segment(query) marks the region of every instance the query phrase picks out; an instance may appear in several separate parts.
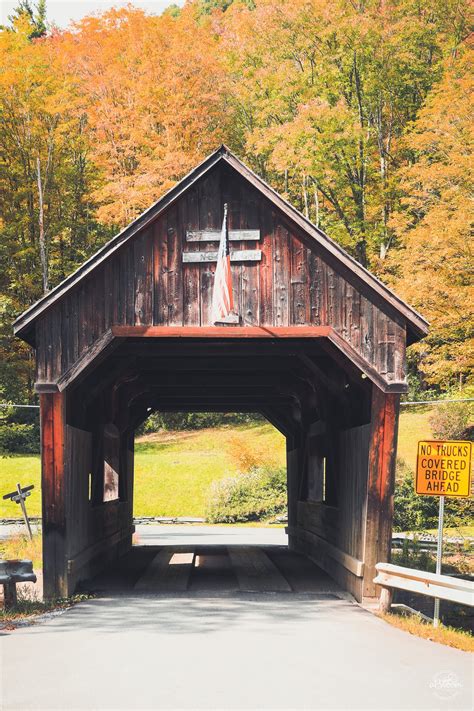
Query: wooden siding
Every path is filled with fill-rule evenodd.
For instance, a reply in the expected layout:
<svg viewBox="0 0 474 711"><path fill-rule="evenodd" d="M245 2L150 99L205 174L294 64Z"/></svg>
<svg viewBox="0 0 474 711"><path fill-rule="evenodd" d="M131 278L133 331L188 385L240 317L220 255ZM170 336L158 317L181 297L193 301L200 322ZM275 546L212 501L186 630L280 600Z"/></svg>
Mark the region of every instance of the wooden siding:
<svg viewBox="0 0 474 711"><path fill-rule="evenodd" d="M337 265L324 260L317 245L289 225L288 221L237 173L219 166L189 189L175 204L110 257L76 288L70 291L39 318L37 324L37 383L52 383L74 365L78 358L113 325L144 326L209 326L215 263L183 263L183 252L216 251L216 242L187 242L186 231L218 230L221 226L223 202L229 202L229 229L260 230L261 261L232 263L234 295L242 326L332 326L348 344L389 382L405 381L405 325L398 314L388 313L385 305L374 302L352 276ZM231 250L245 250L252 247L252 243L233 241Z"/></svg>
<svg viewBox="0 0 474 711"><path fill-rule="evenodd" d="M371 426L367 425L349 428L338 432L336 438L337 444L335 448L336 458L335 466L328 470L328 477L334 477L335 498L334 505L328 505L324 502L298 501L298 526L323 538L354 558L362 560L364 555L363 538L367 491L368 457ZM318 466L311 457L307 465Z"/></svg>
<svg viewBox="0 0 474 711"><path fill-rule="evenodd" d="M64 594L72 594L78 581L94 573L98 558L99 568L104 565L104 558L117 553L118 547L126 541L131 542L131 528L133 497L133 455L122 436L123 454L120 458L119 477L123 500L116 500L103 503L95 503L89 499L89 477L93 470L93 438L91 432L67 425L66 430L67 455L65 465L66 487L66 535L67 545L63 564L67 565L67 589Z"/></svg>

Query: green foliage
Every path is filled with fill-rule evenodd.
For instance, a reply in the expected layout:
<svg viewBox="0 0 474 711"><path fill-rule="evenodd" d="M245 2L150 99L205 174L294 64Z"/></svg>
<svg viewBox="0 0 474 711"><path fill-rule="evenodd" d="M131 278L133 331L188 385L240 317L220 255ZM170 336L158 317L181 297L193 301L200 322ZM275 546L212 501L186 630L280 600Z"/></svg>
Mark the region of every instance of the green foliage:
<svg viewBox="0 0 474 711"><path fill-rule="evenodd" d="M256 468L245 474L240 474L213 483L209 490L206 509L206 518L211 523L231 523L263 520L285 512L287 504L286 479L286 470L282 468L271 469L263 468Z"/></svg>
<svg viewBox="0 0 474 711"><path fill-rule="evenodd" d="M435 572L436 568L436 557L431 553L427 551L423 551L419 549L418 541L416 539L412 541L406 539L401 550L393 551L391 558L391 562L394 564L403 566L428 572Z"/></svg>
<svg viewBox="0 0 474 711"><path fill-rule="evenodd" d="M13 28L18 20L25 16L30 23L31 23L32 29L29 35L29 39L33 39L43 37L46 33L46 0L39 0L36 6L36 13L33 9L29 0L20 0L16 8L14 8L13 12L8 18Z"/></svg>
<svg viewBox="0 0 474 711"><path fill-rule="evenodd" d="M151 414L137 432L138 435L164 431L197 430L212 427L219 427L224 425L251 424L262 423L265 421L263 417L257 414L249 413L164 413L156 412Z"/></svg>
<svg viewBox="0 0 474 711"><path fill-rule="evenodd" d="M40 431L38 410L34 409L18 408L13 406L0 409L0 454L34 454L40 452Z"/></svg>
<svg viewBox="0 0 474 711"><path fill-rule="evenodd" d="M468 439L474 442L474 408L473 403L446 403L435 408L430 418L430 424L432 428L433 434L436 439L459 440Z"/></svg>
<svg viewBox="0 0 474 711"><path fill-rule="evenodd" d="M174 18L180 17L179 16L181 12L181 8L179 5L175 4L170 4L163 12L163 14L166 14Z"/></svg>
<svg viewBox="0 0 474 711"><path fill-rule="evenodd" d="M0 454L12 453L27 454L32 454L39 453L39 426L32 424L19 424L14 423L10 424L0 424Z"/></svg>
<svg viewBox="0 0 474 711"><path fill-rule="evenodd" d="M211 15L212 13L217 11L224 12L232 5L241 5L251 10L255 9L255 4L254 0L197 0L198 16L202 16Z"/></svg>
<svg viewBox="0 0 474 711"><path fill-rule="evenodd" d="M395 487L393 531L425 531L429 529L437 528L438 522L439 500L437 496L425 496L416 494L414 484L414 472L406 466L403 461L398 460L397 467L399 473L401 473ZM467 499L457 499L453 497L445 497L445 515L444 524L446 528L470 525L474 519L471 506L471 501Z"/></svg>

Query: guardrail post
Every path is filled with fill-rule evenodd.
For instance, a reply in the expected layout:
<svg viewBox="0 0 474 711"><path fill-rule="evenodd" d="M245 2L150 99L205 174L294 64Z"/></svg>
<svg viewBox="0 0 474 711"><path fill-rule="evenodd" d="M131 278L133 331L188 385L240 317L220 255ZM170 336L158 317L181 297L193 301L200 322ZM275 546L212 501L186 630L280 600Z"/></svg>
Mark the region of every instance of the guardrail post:
<svg viewBox="0 0 474 711"><path fill-rule="evenodd" d="M379 601L379 609L381 613L388 613L390 612L393 596L393 592L390 588L382 587L381 589Z"/></svg>
<svg viewBox="0 0 474 711"><path fill-rule="evenodd" d="M16 582L10 581L3 584L4 590L4 609L9 610L16 607L17 603L17 599Z"/></svg>

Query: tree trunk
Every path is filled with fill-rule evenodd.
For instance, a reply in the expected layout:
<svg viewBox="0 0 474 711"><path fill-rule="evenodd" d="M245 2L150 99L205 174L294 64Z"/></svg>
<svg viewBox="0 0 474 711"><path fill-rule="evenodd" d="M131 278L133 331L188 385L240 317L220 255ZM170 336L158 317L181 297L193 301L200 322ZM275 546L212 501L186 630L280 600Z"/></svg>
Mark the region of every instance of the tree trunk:
<svg viewBox="0 0 474 711"><path fill-rule="evenodd" d="M307 192L307 181L306 176L307 175L303 174L302 189L303 189L304 209L304 213L306 218L309 219L308 193Z"/></svg>
<svg viewBox="0 0 474 711"><path fill-rule="evenodd" d="M44 220L44 206L43 189L41 173L40 159L38 155L37 160L37 181L38 187L39 209L38 221L39 227L39 240L40 256L42 279L43 293L47 293L49 288L48 277L48 265L47 248L45 239Z"/></svg>
<svg viewBox="0 0 474 711"><path fill-rule="evenodd" d="M313 181L314 196L315 212L315 223L316 227L319 227L319 202L317 185L316 181Z"/></svg>

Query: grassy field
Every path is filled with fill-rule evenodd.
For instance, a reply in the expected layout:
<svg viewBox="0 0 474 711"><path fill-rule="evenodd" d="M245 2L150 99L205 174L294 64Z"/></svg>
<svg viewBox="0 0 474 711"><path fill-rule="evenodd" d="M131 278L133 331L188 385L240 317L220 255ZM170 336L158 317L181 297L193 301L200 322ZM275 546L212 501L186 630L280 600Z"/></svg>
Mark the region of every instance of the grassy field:
<svg viewBox="0 0 474 711"><path fill-rule="evenodd" d="M134 514L140 516L203 516L206 492L212 481L234 474L247 463L239 461L252 450L257 461L261 458L269 458L279 463L285 463L285 438L269 424L255 426L242 426L181 432L169 432L140 437L135 446L135 489ZM28 513L33 516L40 516L40 465L38 456L12 456L0 458L0 468L1 494L14 490L18 481L23 485L32 483L36 486L27 502ZM0 498L0 518L20 517L21 513L17 505Z"/></svg>
<svg viewBox="0 0 474 711"><path fill-rule="evenodd" d="M433 437L429 421L432 410L420 408L402 407L399 423L399 430L397 456L404 461L413 471L416 467L417 446L418 441L430 439Z"/></svg>
<svg viewBox="0 0 474 711"><path fill-rule="evenodd" d="M186 432L173 432L144 436L136 444L135 470L136 476L134 513L139 516L203 516L206 492L211 482L236 473L240 469L245 469L248 462L249 452L253 451L255 459L271 457L278 463L284 463L285 457L284 437L271 426L266 424L255 426L227 427ZM18 481L23 485L34 484L35 488L27 501L28 512L33 516L40 515L40 465L38 456L12 456L0 458L0 495L14 490ZM429 411L421 412L402 412L400 420L398 454L410 467L415 467L417 441L432 437L428 421ZM17 505L0 498L0 518L11 518L20 517L20 511Z"/></svg>

